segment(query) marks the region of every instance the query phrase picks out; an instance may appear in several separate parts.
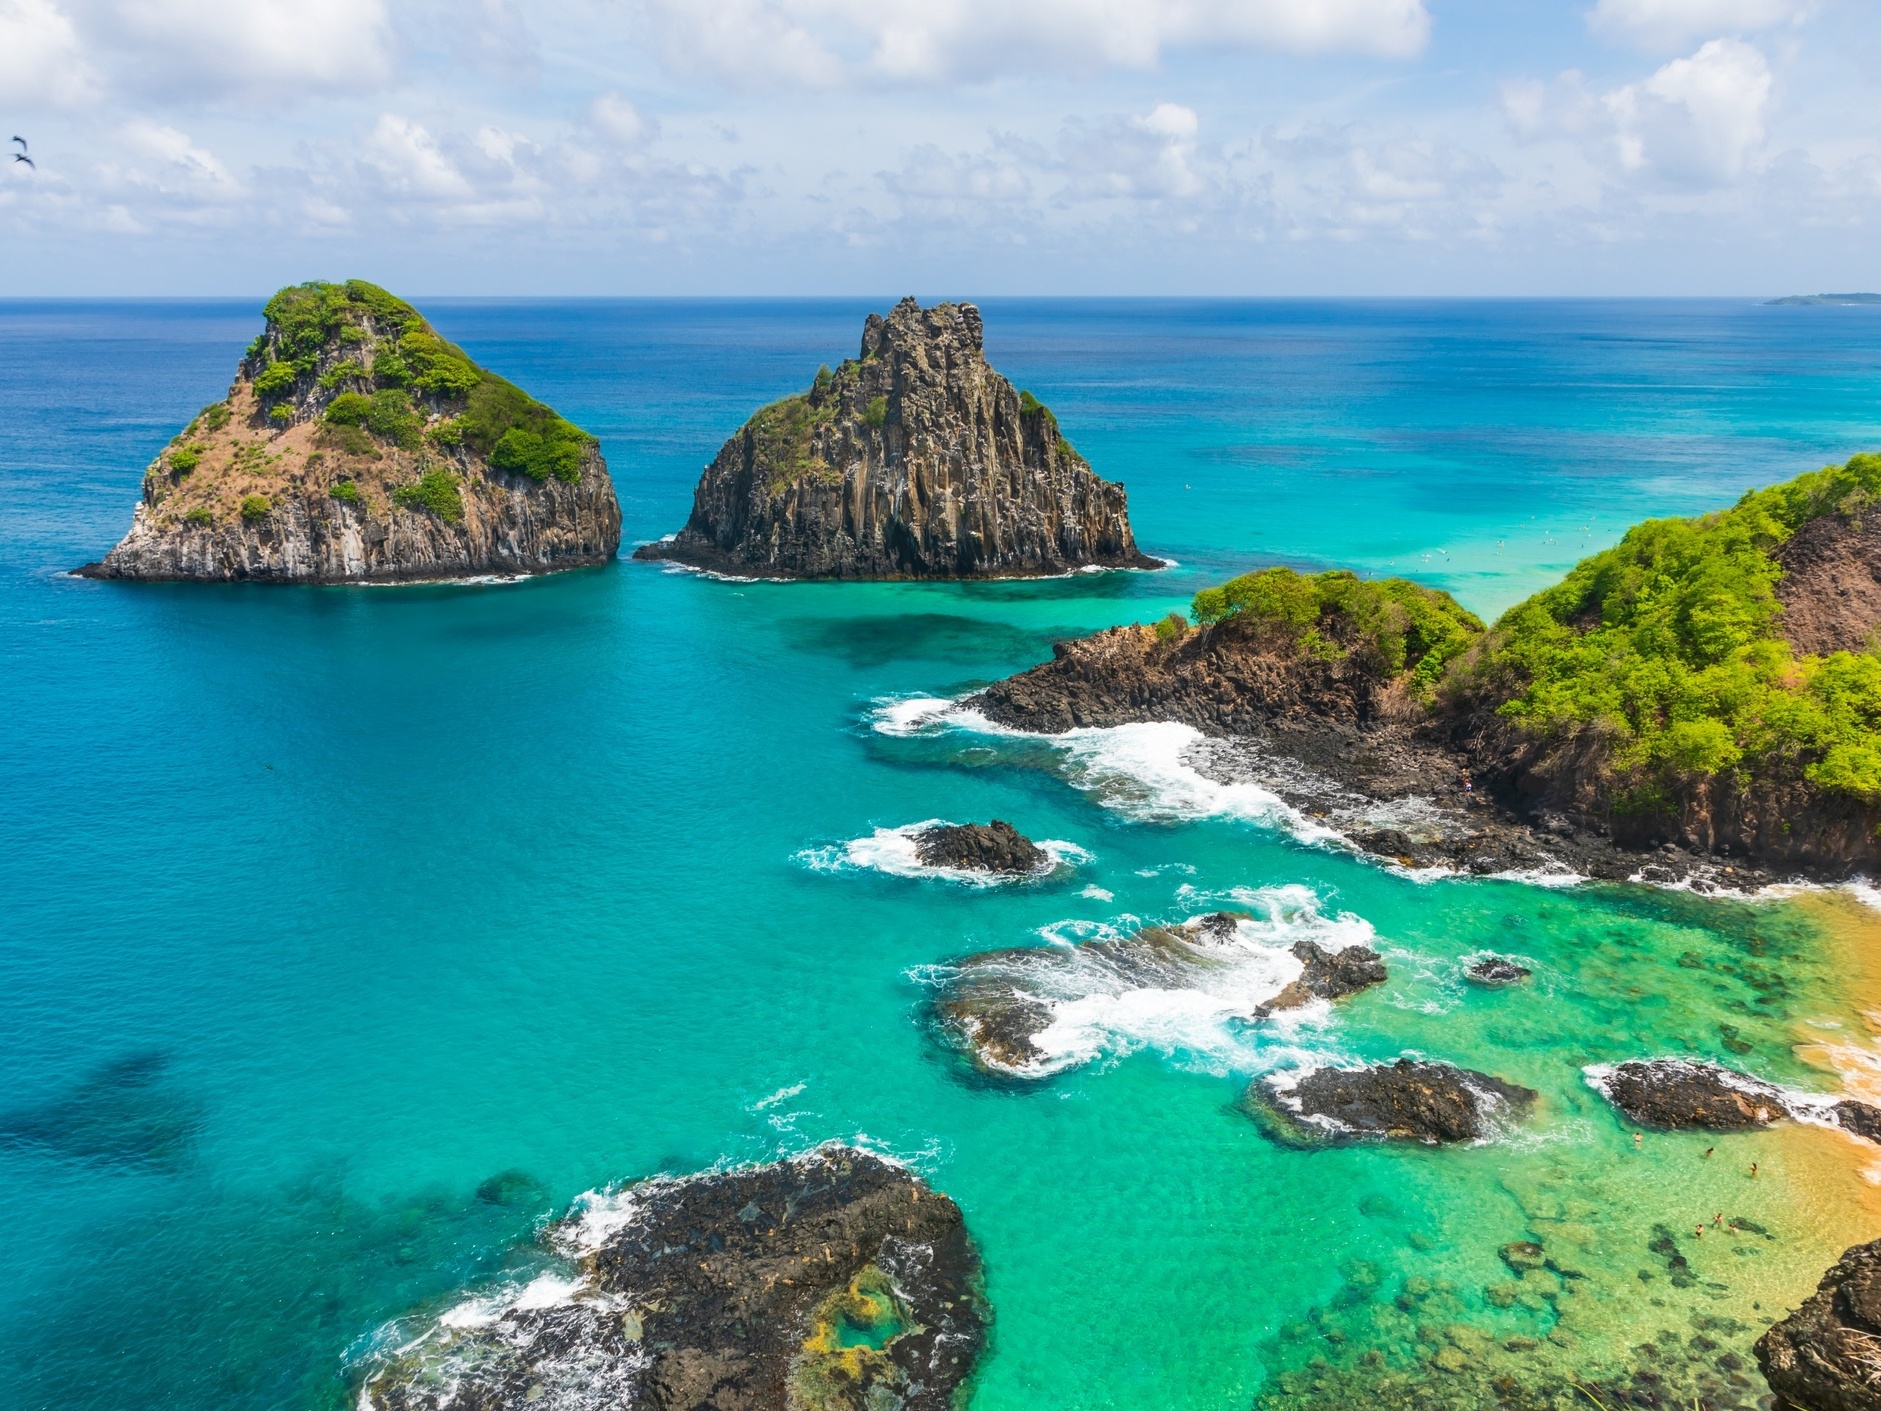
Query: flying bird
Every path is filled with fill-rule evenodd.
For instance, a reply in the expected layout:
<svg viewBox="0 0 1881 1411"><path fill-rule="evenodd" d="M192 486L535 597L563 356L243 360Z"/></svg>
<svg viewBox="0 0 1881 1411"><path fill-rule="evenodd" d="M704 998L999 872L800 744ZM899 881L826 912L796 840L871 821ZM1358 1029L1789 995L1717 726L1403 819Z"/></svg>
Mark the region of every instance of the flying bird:
<svg viewBox="0 0 1881 1411"><path fill-rule="evenodd" d="M36 172L36 164L30 157L28 144L24 138L16 135L11 138L12 142L18 144L20 151L14 155L14 162L19 163L24 163Z"/></svg>

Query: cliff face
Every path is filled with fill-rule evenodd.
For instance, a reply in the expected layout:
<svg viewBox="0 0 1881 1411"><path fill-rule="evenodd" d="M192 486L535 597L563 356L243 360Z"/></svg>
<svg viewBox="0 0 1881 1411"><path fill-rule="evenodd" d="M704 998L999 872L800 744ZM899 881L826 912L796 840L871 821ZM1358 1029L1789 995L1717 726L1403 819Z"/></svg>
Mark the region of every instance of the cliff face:
<svg viewBox="0 0 1881 1411"><path fill-rule="evenodd" d="M608 470L593 439L441 339L412 307L372 286L354 280L345 285L312 284L284 290L268 304L266 328L247 351L227 398L204 409L149 466L130 532L102 561L79 570L84 576L131 579L370 582L548 571L607 562L619 548L620 514Z"/></svg>
<svg viewBox="0 0 1881 1411"><path fill-rule="evenodd" d="M981 316L973 305L940 304L925 310L906 298L885 319L871 314L865 325L859 358L819 374L809 392L762 409L726 443L697 484L692 515L676 537L637 549L635 558L666 559L736 574L798 578L946 578L1056 574L1083 566L1155 567L1135 546L1123 486L1099 478L1060 433L1053 414L990 368L983 354Z"/></svg>

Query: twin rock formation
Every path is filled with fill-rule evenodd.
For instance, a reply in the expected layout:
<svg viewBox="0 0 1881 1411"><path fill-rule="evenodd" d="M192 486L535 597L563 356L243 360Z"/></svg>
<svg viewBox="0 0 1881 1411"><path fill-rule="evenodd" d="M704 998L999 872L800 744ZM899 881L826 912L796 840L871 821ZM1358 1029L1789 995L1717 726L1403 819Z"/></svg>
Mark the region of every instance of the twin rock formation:
<svg viewBox="0 0 1881 1411"><path fill-rule="evenodd" d="M1158 564L1135 547L1123 486L1100 479L1061 433L1053 413L995 371L984 357L980 312L971 304L942 303L924 310L911 297L865 323L859 357L819 372L809 391L765 407L726 443L697 484L691 516L676 536L638 548L636 558L666 560L729 574L779 578L904 579L1050 575L1085 567L1148 568Z"/></svg>
<svg viewBox="0 0 1881 1411"><path fill-rule="evenodd" d="M99 562L78 571L88 577L340 583L537 573L609 562L618 550L622 516L596 440L443 340L411 305L364 281L294 286L277 293L225 399L204 409L149 466L131 532ZM635 555L753 577L873 579L1049 575L1084 567L1155 567L1134 545L1123 486L1100 479L1063 436L1052 413L986 364L978 309L948 302L925 310L906 298L885 318L869 315L859 358L820 372L808 392L761 409L722 449L698 483L691 518L675 537L642 547Z"/></svg>

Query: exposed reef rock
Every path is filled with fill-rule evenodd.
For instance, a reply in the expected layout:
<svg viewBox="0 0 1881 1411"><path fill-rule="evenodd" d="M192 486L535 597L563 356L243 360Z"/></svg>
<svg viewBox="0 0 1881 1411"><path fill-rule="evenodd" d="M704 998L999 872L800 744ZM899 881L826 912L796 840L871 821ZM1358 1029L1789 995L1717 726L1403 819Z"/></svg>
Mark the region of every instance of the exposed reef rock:
<svg viewBox="0 0 1881 1411"><path fill-rule="evenodd" d="M988 1315L981 1295L979 1258L956 1205L904 1169L857 1149L830 1147L781 1164L649 1183L575 1214L550 1232L550 1244L575 1262L574 1278L544 1275L518 1294L464 1303L369 1374L360 1405L367 1411L571 1411L702 1408L724 1411L949 1411L983 1348Z"/></svg>
<svg viewBox="0 0 1881 1411"><path fill-rule="evenodd" d="M77 571L97 578L342 583L538 573L608 562L618 549L621 520L612 482L594 439L445 342L411 306L368 283L285 288L267 304L265 330L249 348L226 399L204 409L148 467L131 531L102 561Z"/></svg>
<svg viewBox="0 0 1881 1411"><path fill-rule="evenodd" d="M1005 822L995 819L990 824L938 825L916 835L917 856L924 866L1020 875L1040 872L1050 866L1051 856Z"/></svg>
<svg viewBox="0 0 1881 1411"><path fill-rule="evenodd" d="M1870 1141L1881 1144L1881 1108L1859 1101L1845 1099L1834 1104L1832 1111L1838 1125L1844 1130Z"/></svg>
<svg viewBox="0 0 1881 1411"><path fill-rule="evenodd" d="M1319 1068L1297 1078L1272 1077L1258 1081L1247 1090L1247 1106L1271 1135L1290 1144L1314 1145L1356 1139L1386 1139L1440 1144L1479 1140L1491 1134L1498 1118L1523 1116L1536 1100L1536 1092L1488 1075L1447 1064L1400 1058L1396 1062L1353 1069Z"/></svg>
<svg viewBox="0 0 1881 1411"><path fill-rule="evenodd" d="M1518 984L1532 975L1532 971L1506 958L1492 955L1480 958L1465 968L1465 978L1471 982L1482 986L1497 987Z"/></svg>
<svg viewBox="0 0 1881 1411"><path fill-rule="evenodd" d="M1765 1126L1791 1115L1783 1091L1761 1080L1713 1065L1678 1059L1627 1061L1607 1069L1589 1069L1588 1079L1630 1122L1663 1130L1694 1128L1722 1131Z"/></svg>
<svg viewBox="0 0 1881 1411"><path fill-rule="evenodd" d="M1822 1279L1815 1292L1797 1310L1770 1328L1754 1346L1758 1365L1780 1404L1801 1411L1881 1411L1881 1240L1850 1248Z"/></svg>
<svg viewBox="0 0 1881 1411"><path fill-rule="evenodd" d="M1128 936L1085 941L1076 945L1011 948L969 956L945 970L934 1010L941 1033L967 1053L981 1072L998 1078L1044 1078L1096 1056L1095 1041L1088 1033L1064 1033L1059 1043L1047 1045L1040 1040L1059 1021L1061 1005L1077 1009L1086 1001L1112 1001L1129 1010L1131 999L1155 991L1188 992L1196 998L1182 1007L1197 1012L1213 1009L1222 1018L1255 1021L1320 998L1339 999L1384 980L1386 971L1376 952L1358 943L1333 951L1305 938L1283 948L1263 943L1256 928L1269 924L1244 912L1216 912L1173 926L1148 926Z"/></svg>
<svg viewBox="0 0 1881 1411"><path fill-rule="evenodd" d="M1372 948L1356 945L1330 952L1310 940L1300 940L1290 947L1291 953L1302 962L1303 970L1299 978L1291 982L1271 1001L1255 1008L1256 1018L1265 1018L1277 1011L1298 1008L1316 999L1334 1000L1350 996L1385 980L1387 972L1381 957Z"/></svg>
<svg viewBox="0 0 1881 1411"><path fill-rule="evenodd" d="M924 310L910 297L887 316L869 315L858 358L819 372L809 391L765 407L726 443L697 484L691 516L675 537L638 548L635 558L669 560L730 574L786 578L888 579L1047 575L1084 567L1155 567L1134 545L1123 486L1100 479L1064 438L1051 412L990 368L983 354L981 316L973 305L943 303Z"/></svg>

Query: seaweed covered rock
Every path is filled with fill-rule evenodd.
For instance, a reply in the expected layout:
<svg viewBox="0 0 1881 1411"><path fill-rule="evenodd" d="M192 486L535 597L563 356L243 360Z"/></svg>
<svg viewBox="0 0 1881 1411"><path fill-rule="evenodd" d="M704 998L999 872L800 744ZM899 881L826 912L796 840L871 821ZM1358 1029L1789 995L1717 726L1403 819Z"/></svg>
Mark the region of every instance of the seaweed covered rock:
<svg viewBox="0 0 1881 1411"><path fill-rule="evenodd" d="M990 824L940 825L925 829L915 836L917 856L924 866L1017 875L1040 872L1050 864L1051 856L1008 823L995 819Z"/></svg>
<svg viewBox="0 0 1881 1411"><path fill-rule="evenodd" d="M1058 574L1081 567L1154 567L1134 544L1123 486L1100 479L1063 436L1052 413L990 368L983 353L981 315L972 304L941 303L924 310L910 297L865 323L859 357L819 372L808 391L760 409L723 447L697 483L691 516L675 536L637 549L635 558L669 560L732 574L787 578L908 579Z"/></svg>
<svg viewBox="0 0 1881 1411"><path fill-rule="evenodd" d="M1783 1092L1772 1084L1720 1066L1680 1059L1631 1060L1611 1067L1590 1067L1587 1080L1632 1123L1664 1130L1695 1128L1723 1131L1765 1126L1791 1115Z"/></svg>
<svg viewBox="0 0 1881 1411"><path fill-rule="evenodd" d="M547 1272L519 1291L463 1302L370 1371L360 1398L361 1411L669 1411L706 1407L724 1411L951 1411L984 1345L988 1315L981 1295L979 1258L956 1205L903 1168L859 1150L829 1146L789 1162L645 1184L573 1214L549 1239L575 1265L567 1277Z"/></svg>
<svg viewBox="0 0 1881 1411"><path fill-rule="evenodd" d="M101 561L78 570L84 576L127 579L365 582L534 573L605 563L618 549L621 518L611 479L594 438L445 341L412 306L363 280L283 288L265 307L266 325L245 354L228 395L196 416L149 465L131 530Z"/></svg>
<svg viewBox="0 0 1881 1411"><path fill-rule="evenodd" d="M1314 1145L1351 1140L1384 1139L1440 1144L1479 1140L1491 1133L1498 1118L1522 1116L1536 1101L1536 1092L1482 1073L1446 1064L1401 1058L1394 1062L1352 1069L1318 1068L1301 1075L1278 1075L1257 1081L1247 1090L1246 1105L1272 1136L1293 1145Z"/></svg>
<svg viewBox="0 0 1881 1411"><path fill-rule="evenodd" d="M1755 1344L1755 1355L1765 1378L1782 1405L1806 1411L1881 1411L1881 1240L1850 1248L1824 1276L1815 1291L1797 1310L1770 1328Z"/></svg>

